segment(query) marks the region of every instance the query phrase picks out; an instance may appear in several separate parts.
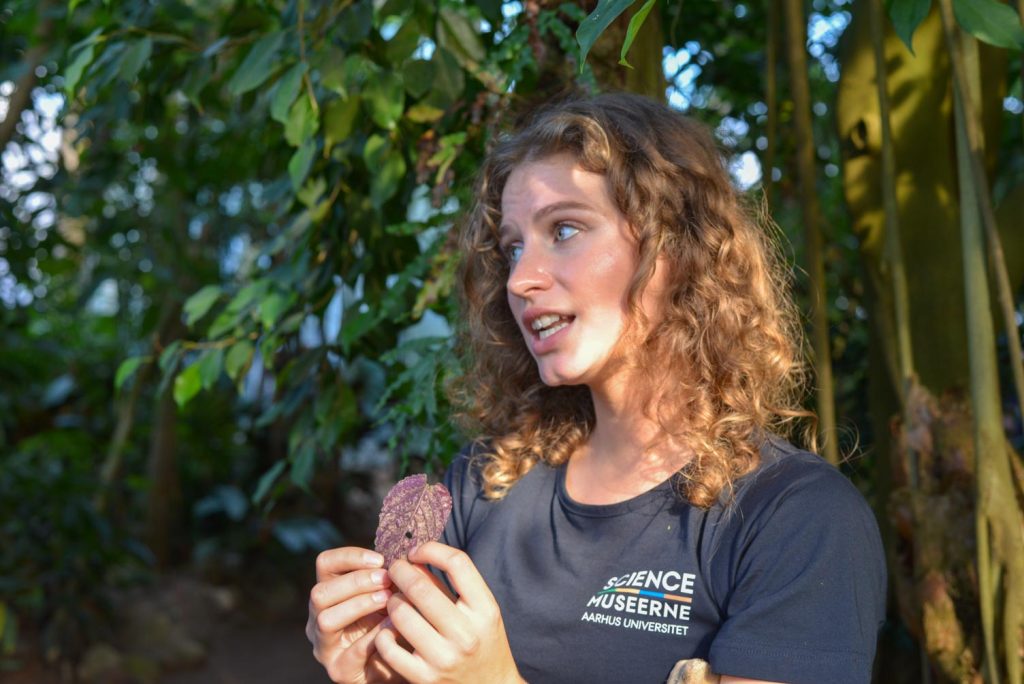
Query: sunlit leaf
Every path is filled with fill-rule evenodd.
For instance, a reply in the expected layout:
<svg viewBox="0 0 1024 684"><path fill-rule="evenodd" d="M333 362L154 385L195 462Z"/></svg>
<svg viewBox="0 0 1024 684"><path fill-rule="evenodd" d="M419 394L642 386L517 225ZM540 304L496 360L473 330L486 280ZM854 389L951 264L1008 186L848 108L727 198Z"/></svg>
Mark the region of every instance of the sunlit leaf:
<svg viewBox="0 0 1024 684"><path fill-rule="evenodd" d="M285 33L281 31L275 31L263 37L254 45L227 84L229 92L234 96L238 96L258 87L269 77L273 70L277 52L283 41Z"/></svg>
<svg viewBox="0 0 1024 684"><path fill-rule="evenodd" d="M305 142L293 155L288 164L288 172L292 184L292 188L296 191L300 189L308 174L311 166L316 148L316 144L315 140L311 139Z"/></svg>
<svg viewBox="0 0 1024 684"><path fill-rule="evenodd" d="M289 112L302 84L302 78L308 68L304 62L299 62L286 72L280 79L276 85L271 103L270 112L273 119L283 124L288 122Z"/></svg>
<svg viewBox="0 0 1024 684"><path fill-rule="evenodd" d="M953 0L953 6L957 21L964 30L983 42L999 47L1016 50L1024 50L1024 28L1017 13L1010 5L994 0Z"/></svg>
<svg viewBox="0 0 1024 684"><path fill-rule="evenodd" d="M120 391L124 384L137 370L142 364L151 360L150 356L137 356L130 357L121 362L115 374L115 390Z"/></svg>
<svg viewBox="0 0 1024 684"><path fill-rule="evenodd" d="M183 309L185 316L186 324L190 327L205 316L219 297L222 291L218 285L207 285L191 296L185 303Z"/></svg>
<svg viewBox="0 0 1024 684"><path fill-rule="evenodd" d="M913 35L917 28L931 10L932 0L888 0L887 5L888 12L895 32L912 54L914 54L912 43Z"/></svg>
<svg viewBox="0 0 1024 684"><path fill-rule="evenodd" d="M581 72L591 48L607 27L626 10L636 2L636 0L599 0L597 7L580 25L576 33L576 38L581 50L579 64Z"/></svg>
<svg viewBox="0 0 1024 684"><path fill-rule="evenodd" d="M304 95L297 99L290 109L284 131L287 142L294 147L300 147L314 135L320 127L318 117L308 96Z"/></svg>
<svg viewBox="0 0 1024 684"><path fill-rule="evenodd" d="M638 12L637 11L631 19L627 28L627 32L620 53L620 57L619 64L632 68L626 58L629 50L635 40L636 36L650 12L655 5L657 0L647 0Z"/></svg>
<svg viewBox="0 0 1024 684"><path fill-rule="evenodd" d="M444 115L444 110L438 108L426 102L421 102L410 108L406 113L407 119L416 123L431 123L436 121Z"/></svg>
<svg viewBox="0 0 1024 684"><path fill-rule="evenodd" d="M219 348L206 350L199 358L194 366L198 367L203 389L207 389L211 388L219 377L223 367L224 355L223 349Z"/></svg>
<svg viewBox="0 0 1024 684"><path fill-rule="evenodd" d="M224 366L225 372L233 381L237 381L241 375L250 366L254 353L254 345L248 340L243 340L230 347L225 359Z"/></svg>
<svg viewBox="0 0 1024 684"><path fill-rule="evenodd" d="M173 397L179 408L184 408L191 399L199 392L202 387L202 380L198 364L192 364L179 373L174 381Z"/></svg>
<svg viewBox="0 0 1024 684"><path fill-rule="evenodd" d="M330 101L323 109L325 144L329 147L345 140L351 135L359 111L360 97L355 95L348 97L343 97Z"/></svg>
<svg viewBox="0 0 1024 684"><path fill-rule="evenodd" d="M280 293L274 292L261 301L260 306L260 318L262 325L266 328L272 328L279 319L282 313L290 307L295 298L294 294L288 295L284 295Z"/></svg>
<svg viewBox="0 0 1024 684"><path fill-rule="evenodd" d="M377 78L364 89L364 98L368 105L372 120L379 126L386 129L394 128L401 116L404 109L405 93L400 75L395 73L386 73Z"/></svg>

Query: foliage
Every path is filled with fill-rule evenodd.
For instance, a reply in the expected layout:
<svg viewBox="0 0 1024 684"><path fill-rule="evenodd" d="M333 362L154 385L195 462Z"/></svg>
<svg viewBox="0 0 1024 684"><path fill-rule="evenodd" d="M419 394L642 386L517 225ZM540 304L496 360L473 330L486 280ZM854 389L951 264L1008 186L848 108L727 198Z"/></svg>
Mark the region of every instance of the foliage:
<svg viewBox="0 0 1024 684"><path fill-rule="evenodd" d="M0 595L7 635L19 622L45 631L67 628L67 606L94 606L108 574L139 566L135 555L120 552L153 533L152 520L165 520L159 533L199 563L253 552L267 536L295 554L341 542L334 523L325 519L317 477L338 470L350 452L390 451L438 469L461 441L448 418L443 383L456 369L451 351L453 257L447 237L456 213L467 203L473 173L519 82L518 94L537 81L529 45L532 28L504 18L500 3L425 2L418 0L109 3L101 0L22 2L0 12L0 83L26 85L32 93L8 148L0 197L0 328L5 354L0 356L0 448L5 514L41 500L14 501L17 487L38 480L38 494L79 513L54 515L49 541L63 549L65 566L89 559L88 572L62 592L26 593L26 579L67 572L50 544L33 549L22 527L5 529L29 546L0 549L2 562L20 564ZM78 616L53 644L55 657L76 657L91 617ZM572 35L559 11L544 10L538 35ZM168 472L156 466L168 451L176 461ZM166 520L154 512L158 498L170 506ZM162 409L167 392L178 412Z"/></svg>

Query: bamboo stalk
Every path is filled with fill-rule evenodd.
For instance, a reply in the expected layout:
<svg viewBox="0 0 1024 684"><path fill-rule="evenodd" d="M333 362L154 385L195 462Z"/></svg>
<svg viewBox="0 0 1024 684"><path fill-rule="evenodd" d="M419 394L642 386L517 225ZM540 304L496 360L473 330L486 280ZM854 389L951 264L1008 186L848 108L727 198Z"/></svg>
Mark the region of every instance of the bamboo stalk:
<svg viewBox="0 0 1024 684"><path fill-rule="evenodd" d="M797 135L797 161L805 236L807 266L811 307L812 341L817 388L817 409L823 454L828 461L834 464L838 463L838 452L833 380L827 314L827 290L825 278L819 203L816 186L816 169L806 51L806 21L801 0L783 0L784 17L791 92L794 103L794 122Z"/></svg>
<svg viewBox="0 0 1024 684"><path fill-rule="evenodd" d="M876 72L876 82L880 112L882 140L882 190L885 215L885 256L892 283L898 365L901 379L899 392L905 406L908 384L915 373L911 341L909 303L897 206L895 157L893 148L890 115L891 111L886 82L887 72L884 53L883 26L883 12L880 0L870 0L869 6Z"/></svg>
<svg viewBox="0 0 1024 684"><path fill-rule="evenodd" d="M778 27L778 0L766 0L768 20L766 48L765 101L767 111L766 134L766 146L762 171L762 184L764 196L770 209L774 207L774 181L773 174L776 153L778 121L777 83Z"/></svg>
<svg viewBox="0 0 1024 684"><path fill-rule="evenodd" d="M969 168L972 175L981 213L981 220L988 249L988 265L997 289L997 295L1006 333L1011 373L1018 402L1024 407L1024 359L1016 317L1015 299L1006 266L1006 262L991 199L991 193L985 168L984 139L980 116L980 77L969 78L967 60L964 56L962 46L952 39L947 28L947 40L957 45L957 53L950 53L955 83L963 84L960 94L964 108L964 120ZM971 38L971 44L975 46L970 56L972 64L971 71L977 76L979 70L976 43Z"/></svg>
<svg viewBox="0 0 1024 684"><path fill-rule="evenodd" d="M990 237L987 224L992 212L983 166L981 131L971 99L969 79L955 23L951 0L940 0L939 5L953 71L953 76L965 290L976 469L979 597L984 638L987 679L994 682L1001 680L997 652L1004 653L1006 678L1012 684L1022 682L1021 649L1022 606L1024 602L1024 541L1021 534L1022 513L1015 495L1006 440L1003 433L993 326L991 318L986 265L985 238ZM1003 610L1000 634L996 632L997 593ZM990 239L989 258L994 254Z"/></svg>

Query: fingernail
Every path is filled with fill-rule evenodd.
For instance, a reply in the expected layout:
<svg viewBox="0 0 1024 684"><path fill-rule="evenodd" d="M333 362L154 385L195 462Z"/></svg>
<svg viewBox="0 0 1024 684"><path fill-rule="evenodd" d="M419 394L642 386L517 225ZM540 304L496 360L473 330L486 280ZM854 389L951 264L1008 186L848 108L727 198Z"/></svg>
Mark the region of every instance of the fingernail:
<svg viewBox="0 0 1024 684"><path fill-rule="evenodd" d="M386 573L382 570L378 570L371 573L371 580L373 584L381 584L383 581Z"/></svg>
<svg viewBox="0 0 1024 684"><path fill-rule="evenodd" d="M389 592L381 590L383 591L377 591L372 594L372 600L377 603L384 603L388 598Z"/></svg>
<svg viewBox="0 0 1024 684"><path fill-rule="evenodd" d="M367 551L364 555L364 561L367 565L374 566L383 566L384 559L382 555L374 552Z"/></svg>

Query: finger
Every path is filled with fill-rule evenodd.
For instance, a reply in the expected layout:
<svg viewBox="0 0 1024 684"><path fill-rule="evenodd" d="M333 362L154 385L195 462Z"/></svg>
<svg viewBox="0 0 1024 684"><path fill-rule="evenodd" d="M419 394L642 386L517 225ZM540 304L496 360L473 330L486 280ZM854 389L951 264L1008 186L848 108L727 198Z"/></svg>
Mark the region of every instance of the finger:
<svg viewBox="0 0 1024 684"><path fill-rule="evenodd" d="M324 551L319 554L316 560L316 570L317 582L321 582L332 577L359 569L382 567L385 560L382 555L371 550L355 547L342 547Z"/></svg>
<svg viewBox="0 0 1024 684"><path fill-rule="evenodd" d="M397 643L395 631L383 627L376 635L374 642L374 648L384 662L396 672L410 682L431 680L431 668L419 654L411 653Z"/></svg>
<svg viewBox="0 0 1024 684"><path fill-rule="evenodd" d="M359 619L370 615L382 608L391 594L390 590L383 589L369 594L362 594L320 611L316 617L316 629L321 638L329 638L338 633Z"/></svg>
<svg viewBox="0 0 1024 684"><path fill-rule="evenodd" d="M365 678L369 681L388 681L392 672L376 652L374 641L378 632L384 627L385 621L380 622L339 654L329 671L331 678L337 681L358 681Z"/></svg>
<svg viewBox="0 0 1024 684"><path fill-rule="evenodd" d="M428 564L446 573L459 596L470 608L481 607L494 603L494 598L485 581L468 555L464 551L436 542L428 542L412 550L408 558L415 563Z"/></svg>
<svg viewBox="0 0 1024 684"><path fill-rule="evenodd" d="M396 630L409 644L413 650L430 662L435 662L434 655L449 650L447 642L439 633L438 629L427 620L407 598L399 594L395 594L387 601L388 611L388 617Z"/></svg>
<svg viewBox="0 0 1024 684"><path fill-rule="evenodd" d="M392 583L387 571L381 569L352 571L340 576L334 576L317 583L310 592L310 606L318 612L361 594L370 593L387 587Z"/></svg>
<svg viewBox="0 0 1024 684"><path fill-rule="evenodd" d="M458 609L452 598L441 587L440 581L422 566L416 566L404 560L398 560L392 565L389 571L396 590L401 592L401 602L409 602L413 611L445 638L451 640L461 648L470 648L473 644L472 630L463 611ZM396 602L397 594L388 602L388 613L395 619L401 633L412 641L410 634L398 620L391 605ZM433 651L427 648L428 644L412 643L420 653L429 653Z"/></svg>

